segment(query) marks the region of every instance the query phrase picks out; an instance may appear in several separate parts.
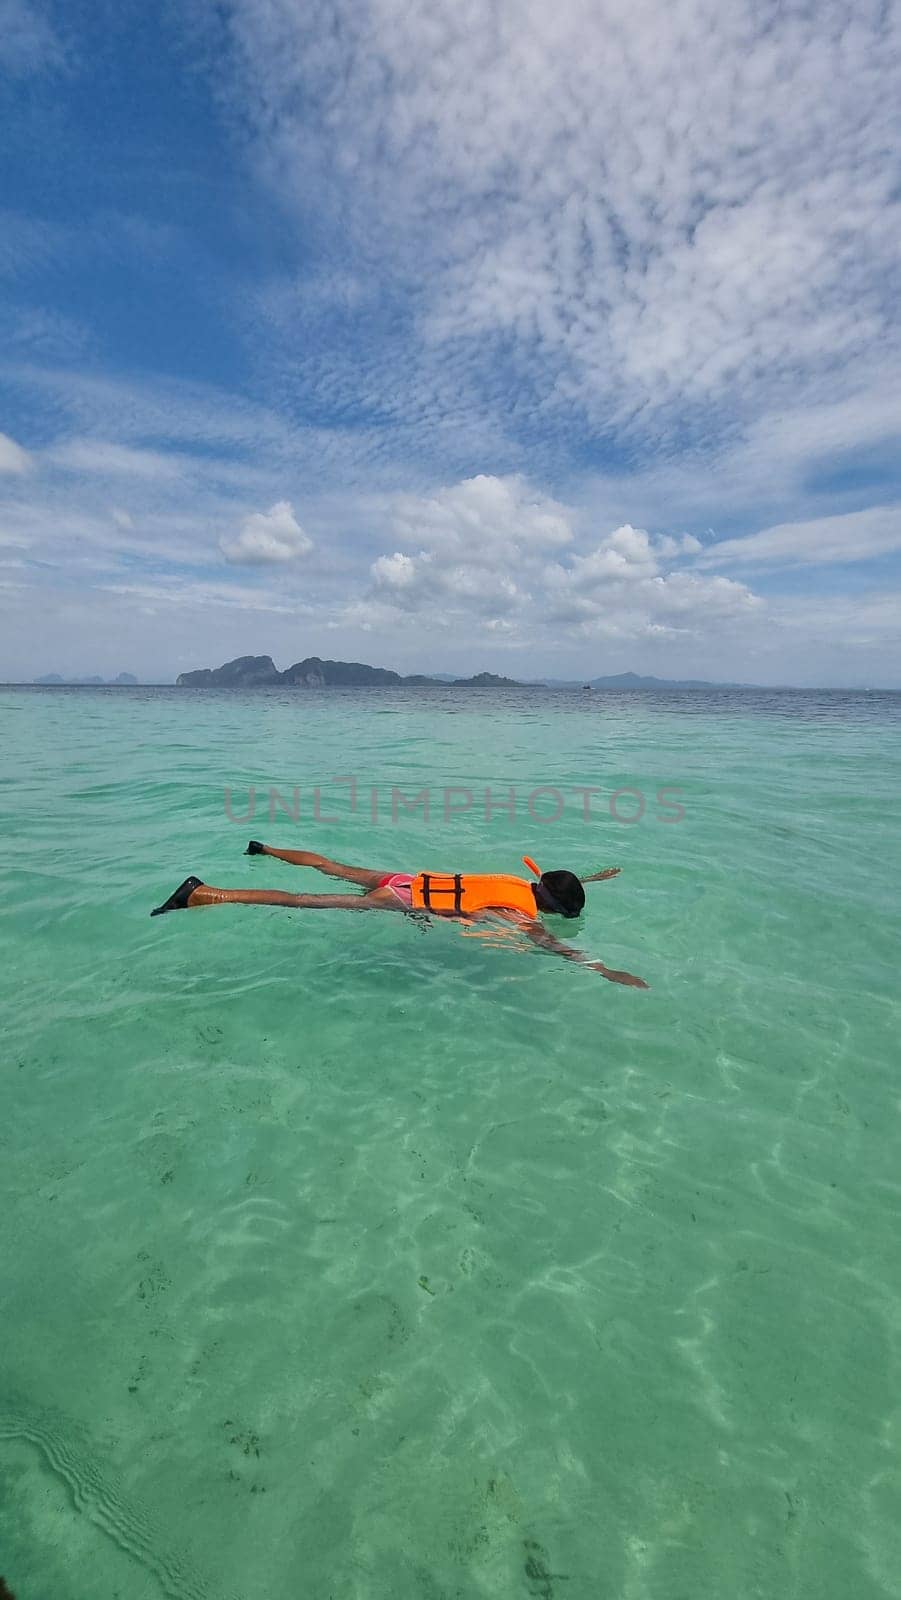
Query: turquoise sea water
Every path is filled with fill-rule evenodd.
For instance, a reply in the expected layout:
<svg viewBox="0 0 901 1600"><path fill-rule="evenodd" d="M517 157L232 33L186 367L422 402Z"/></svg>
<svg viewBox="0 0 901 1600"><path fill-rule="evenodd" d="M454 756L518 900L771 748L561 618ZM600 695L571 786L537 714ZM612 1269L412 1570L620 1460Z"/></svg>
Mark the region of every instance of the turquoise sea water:
<svg viewBox="0 0 901 1600"><path fill-rule="evenodd" d="M822 694L600 695L425 690L314 694L0 690L3 837L0 984L3 1227L0 1386L0 1567L19 1600L475 1600L486 1595L526 1600L866 1600L901 1595L901 1253L899 1249L899 696ZM523 851L547 867L623 866L621 878L592 887L574 942L653 985L641 994L500 935L487 940L396 916L226 907L150 920L147 913L190 871L216 884L328 890L317 874L241 855L248 836L383 868L517 871ZM627 787L645 796L640 823L613 820L609 795ZM543 785L562 791L557 821L532 821L527 797ZM391 789L431 792L432 816L391 808ZM472 789L471 809L443 818L443 787ZM683 820L661 820L660 787L680 788ZM300 816L267 815L272 786L291 808L298 786ZM486 786L517 809L483 813Z"/></svg>

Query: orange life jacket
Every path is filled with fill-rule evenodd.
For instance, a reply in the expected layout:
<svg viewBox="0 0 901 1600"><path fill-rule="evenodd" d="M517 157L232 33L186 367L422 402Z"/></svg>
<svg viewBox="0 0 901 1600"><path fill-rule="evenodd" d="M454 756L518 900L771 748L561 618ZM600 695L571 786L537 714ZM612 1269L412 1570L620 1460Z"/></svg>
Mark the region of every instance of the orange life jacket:
<svg viewBox="0 0 901 1600"><path fill-rule="evenodd" d="M533 919L537 916L537 907L534 893L530 882L512 875L427 873L423 872L414 877L411 884L411 902L413 908L440 914L468 916L493 908L517 911Z"/></svg>

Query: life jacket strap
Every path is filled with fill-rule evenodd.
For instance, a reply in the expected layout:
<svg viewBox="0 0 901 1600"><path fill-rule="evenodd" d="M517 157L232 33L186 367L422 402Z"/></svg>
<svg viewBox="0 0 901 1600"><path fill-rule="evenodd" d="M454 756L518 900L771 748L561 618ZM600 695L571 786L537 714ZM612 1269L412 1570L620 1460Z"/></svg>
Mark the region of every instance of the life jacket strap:
<svg viewBox="0 0 901 1600"><path fill-rule="evenodd" d="M461 913L463 887L461 874L457 873L453 875L452 886L439 884L433 886L431 874L423 873L422 878L422 893L424 905L427 909L439 911L448 908L433 905L433 897L453 895L453 909L455 914Z"/></svg>

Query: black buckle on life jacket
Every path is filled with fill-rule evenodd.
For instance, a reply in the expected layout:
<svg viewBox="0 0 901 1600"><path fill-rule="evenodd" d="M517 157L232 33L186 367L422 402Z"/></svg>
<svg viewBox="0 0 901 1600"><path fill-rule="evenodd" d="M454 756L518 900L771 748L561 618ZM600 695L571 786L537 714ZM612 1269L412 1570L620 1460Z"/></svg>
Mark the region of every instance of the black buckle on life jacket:
<svg viewBox="0 0 901 1600"><path fill-rule="evenodd" d="M449 908L433 905L433 897L453 895L453 910L455 914L461 914L462 898L462 876L458 873L453 875L453 887L432 886L432 875L423 872L422 881L422 894L425 907L438 912Z"/></svg>

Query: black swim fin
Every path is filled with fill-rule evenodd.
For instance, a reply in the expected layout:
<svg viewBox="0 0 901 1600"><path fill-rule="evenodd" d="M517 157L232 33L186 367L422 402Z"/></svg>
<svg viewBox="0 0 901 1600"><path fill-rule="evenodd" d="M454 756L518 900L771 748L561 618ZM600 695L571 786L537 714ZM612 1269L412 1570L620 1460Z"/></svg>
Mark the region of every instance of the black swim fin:
<svg viewBox="0 0 901 1600"><path fill-rule="evenodd" d="M155 916L175 910L187 908L190 895L196 888L203 886L202 880L195 876L190 876L183 881L166 902L151 911L150 915Z"/></svg>
<svg viewBox="0 0 901 1600"><path fill-rule="evenodd" d="M245 855L256 855L265 853L265 848L263 844L255 840L249 840Z"/></svg>

